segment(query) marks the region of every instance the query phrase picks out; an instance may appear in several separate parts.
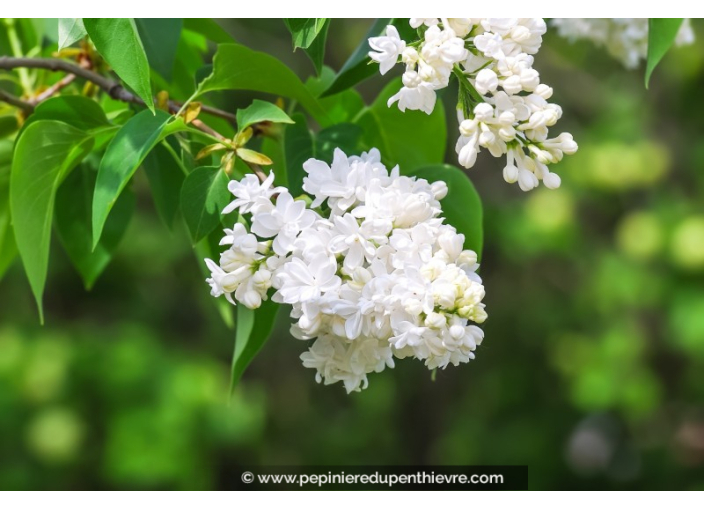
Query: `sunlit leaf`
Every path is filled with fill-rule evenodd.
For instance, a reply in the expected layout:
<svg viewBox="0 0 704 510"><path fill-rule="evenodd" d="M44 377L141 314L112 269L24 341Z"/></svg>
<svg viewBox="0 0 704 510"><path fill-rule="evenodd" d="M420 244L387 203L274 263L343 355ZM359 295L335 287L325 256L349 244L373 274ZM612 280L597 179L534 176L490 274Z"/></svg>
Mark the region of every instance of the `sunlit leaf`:
<svg viewBox="0 0 704 510"><path fill-rule="evenodd" d="M94 246L98 243L106 220L119 195L149 152L162 140L167 136L180 130L187 129L181 118L173 119L167 113L157 110L154 115L148 111L143 111L129 120L119 131L109 145L100 165L93 201L92 219L93 225L93 240Z"/></svg>
<svg viewBox="0 0 704 510"><path fill-rule="evenodd" d="M118 75L145 103L148 108L153 111L154 107L150 79L150 68L146 53L134 20L130 18L84 18L83 22L86 30L98 51Z"/></svg>
<svg viewBox="0 0 704 510"><path fill-rule="evenodd" d="M330 21L328 18L285 18L285 23L292 35L294 50L298 48L302 48L310 58L314 65L317 73L320 74L322 68L326 42Z"/></svg>
<svg viewBox="0 0 704 510"><path fill-rule="evenodd" d="M648 46L645 82L647 88L653 71L673 44L684 20L683 18L650 18L648 30Z"/></svg>
<svg viewBox="0 0 704 510"><path fill-rule="evenodd" d="M308 48L320 34L328 20L327 18L285 18L284 22L291 33L294 49L299 48Z"/></svg>
<svg viewBox="0 0 704 510"><path fill-rule="evenodd" d="M198 94L219 90L249 90L278 95L295 99L316 118L321 119L326 118L326 113L294 72L279 60L265 53L255 51L238 44L220 44L214 58L213 63L212 73L199 83Z"/></svg>
<svg viewBox="0 0 704 510"><path fill-rule="evenodd" d="M68 47L79 41L87 35L83 22L81 18L58 18L58 50Z"/></svg>
<svg viewBox="0 0 704 510"><path fill-rule="evenodd" d="M254 100L247 108L238 110L236 115L237 119L237 128L241 131L253 124L266 121L276 123L293 123L293 121L286 113L273 103L258 100Z"/></svg>

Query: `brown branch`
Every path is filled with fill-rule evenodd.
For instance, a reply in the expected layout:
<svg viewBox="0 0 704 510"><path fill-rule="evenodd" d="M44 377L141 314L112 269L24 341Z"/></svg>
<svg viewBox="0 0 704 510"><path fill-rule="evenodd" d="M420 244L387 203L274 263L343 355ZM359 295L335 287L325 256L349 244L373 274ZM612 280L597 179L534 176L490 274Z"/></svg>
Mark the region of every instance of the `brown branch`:
<svg viewBox="0 0 704 510"><path fill-rule="evenodd" d="M66 61L54 58L5 57L0 57L0 69L11 70L18 68L24 68L45 69L56 72L61 71L69 74L73 74L89 81L93 82L115 99L121 99L119 89L130 95L132 95L118 83L110 79L92 71Z"/></svg>
<svg viewBox="0 0 704 510"><path fill-rule="evenodd" d="M32 113L34 109L34 105L24 101L19 98L4 91L0 89L0 102L4 102L11 105L16 107L28 114Z"/></svg>
<svg viewBox="0 0 704 510"><path fill-rule="evenodd" d="M0 69L11 70L17 68L26 68L45 69L56 72L62 71L77 76L94 83L114 99L132 103L145 105L141 99L126 89L118 82L85 68L64 60L53 58L12 57L4 56L0 58ZM201 111L224 119L236 125L236 116L228 112L212 107L203 105ZM175 113L183 104L171 100L169 106Z"/></svg>

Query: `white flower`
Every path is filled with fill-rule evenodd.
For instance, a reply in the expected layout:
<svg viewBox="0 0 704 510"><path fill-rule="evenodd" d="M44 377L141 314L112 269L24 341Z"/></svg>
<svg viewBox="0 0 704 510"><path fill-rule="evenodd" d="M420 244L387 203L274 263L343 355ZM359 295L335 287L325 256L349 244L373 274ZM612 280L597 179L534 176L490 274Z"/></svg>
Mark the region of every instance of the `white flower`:
<svg viewBox="0 0 704 510"><path fill-rule="evenodd" d="M361 266L365 259L371 260L375 253L375 246L371 239L374 228L374 222L370 221L364 222L364 227L360 224L359 220L349 213L342 216L335 216L333 219L335 229L329 247L332 253L345 255L344 260L343 267L349 274L357 267Z"/></svg>
<svg viewBox="0 0 704 510"><path fill-rule="evenodd" d="M370 51L368 54L370 58L380 64L380 72L383 76L397 63L399 55L403 52L406 46L404 41L400 39L397 29L394 26L390 25L387 27L385 36L373 37L369 39L369 44L372 49L377 51Z"/></svg>
<svg viewBox="0 0 704 510"><path fill-rule="evenodd" d="M316 214L307 208L304 201L295 201L288 191L280 192L274 207L270 202L262 203L262 210L254 216L254 220L252 224L252 232L257 235L266 238L274 237L273 248L278 255L285 255L293 248L293 244L299 232L303 229L310 226L316 219Z"/></svg>
<svg viewBox="0 0 704 510"><path fill-rule="evenodd" d="M406 109L423 111L428 114L431 114L434 108L436 100L436 94L431 84L422 80L416 71L406 71L403 76L402 80L404 85L400 91L389 99L387 104L390 106L398 101L398 106L401 111L405 111Z"/></svg>
<svg viewBox="0 0 704 510"><path fill-rule="evenodd" d="M415 29L419 28L420 26L425 25L429 27L436 25L438 22L438 18L411 18L409 22L410 26Z"/></svg>
<svg viewBox="0 0 704 510"><path fill-rule="evenodd" d="M307 352L302 354L301 358L305 367L317 369L316 380L328 384L339 382L343 383L348 393L367 388L368 384L367 374L371 372L381 372L386 367L393 368L394 364L390 347L379 340L374 338L361 338L350 343L337 336L323 335L316 340Z"/></svg>
<svg viewBox="0 0 704 510"><path fill-rule="evenodd" d="M589 40L598 46L603 47L614 57L622 62L626 68L635 69L647 56L648 34L648 18L552 18L551 23L557 30L558 34L572 41L583 39ZM693 44L694 36L689 19L685 19L679 30L674 43L679 46Z"/></svg>
<svg viewBox="0 0 704 510"><path fill-rule="evenodd" d="M549 131L563 115L559 105L548 102L553 93L552 88L541 82L539 72L533 68L534 56L539 50L547 27L542 18L420 18L409 20L413 28L425 27L419 40L399 43L373 58L384 63L393 56L393 63L398 62L398 54L406 66L400 90L388 99L388 107L397 104L401 111L408 109L432 113L437 97L436 91L447 87L453 75L461 82L458 112L461 133L456 144L458 162L466 168L473 168L483 148L495 157L507 156L507 163L504 167L504 181L517 183L522 190L534 189L542 181L549 188L559 187L560 178L545 166L559 162L565 154L573 154L578 148L568 132L551 139ZM375 202L374 214L378 216L386 207L380 207L377 198L367 197L366 203ZM348 194L354 193L359 203L359 193L347 186ZM688 34L683 27L682 41L688 39ZM381 70L383 75L391 64Z"/></svg>
<svg viewBox="0 0 704 510"><path fill-rule="evenodd" d="M278 274L278 279L277 283L278 289L277 293L281 302L290 304L316 300L325 293L336 289L340 286L341 280L336 274L337 266L334 260L322 254L315 257L307 264L299 258L294 258L285 264L282 270Z"/></svg>
<svg viewBox="0 0 704 510"><path fill-rule="evenodd" d="M475 88L480 94L485 95L489 92L495 92L499 84L498 76L493 70L489 69L482 69L477 75L475 79Z"/></svg>
<svg viewBox="0 0 704 510"><path fill-rule="evenodd" d="M222 212L222 214L228 214L238 208L242 213L246 213L250 212L255 203L261 199L269 200L269 198L283 189L282 187L271 188L274 178L274 173L271 172L265 181L261 182L256 175L248 174L240 181L233 180L228 183L228 190L236 197Z"/></svg>
<svg viewBox="0 0 704 510"><path fill-rule="evenodd" d="M207 280L213 296L225 295L230 302L257 309L273 289L272 301L291 305L291 333L295 338L315 341L301 357L304 366L316 369L316 380L329 384L341 381L348 392L366 388L369 374L393 367L395 358L413 357L423 361L429 369L442 368L471 360L483 333L471 324L485 321L484 288L477 273L477 254L464 248L464 236L444 222L440 201L448 192L447 184L402 176L397 166L390 171L382 164L379 152L375 149L358 156L348 156L336 149L332 165L312 159L304 163L304 190L313 195L312 205L326 212L319 214L306 207L306 200L295 201L287 190L279 190L275 203L266 195L238 203L240 213L246 207L251 213L251 233L242 222L225 231L221 244L226 246L218 264L206 259L211 275ZM569 148L570 140L563 136L542 150L549 155ZM492 106L478 108L477 115L488 122L495 114ZM543 173L546 184L553 184L555 174ZM241 186L255 187L244 179Z"/></svg>

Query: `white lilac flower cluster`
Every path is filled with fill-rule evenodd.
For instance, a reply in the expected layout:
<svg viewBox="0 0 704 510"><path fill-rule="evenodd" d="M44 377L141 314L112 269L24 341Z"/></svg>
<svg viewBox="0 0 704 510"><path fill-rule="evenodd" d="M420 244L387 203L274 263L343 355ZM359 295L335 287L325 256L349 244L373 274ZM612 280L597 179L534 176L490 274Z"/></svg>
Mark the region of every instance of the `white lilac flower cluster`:
<svg viewBox="0 0 704 510"><path fill-rule="evenodd" d="M418 29L420 40L408 43L400 38L398 30L389 25L384 36L369 38L371 59L379 63L381 74L385 74L400 60L405 66L402 89L388 100L389 106L397 102L400 110L421 110L430 115L436 103L436 91L448 86L451 75L459 78L460 90L458 115L460 136L456 145L459 163L466 168L474 167L480 149L485 148L495 157L507 156L507 163L503 172L504 179L511 184L517 182L522 190L527 191L537 187L541 179L547 188L558 188L561 182L559 176L548 169L548 164L559 162L565 154L573 154L578 148L570 133L562 133L554 138L548 138L548 131L562 116L560 105L548 102L553 92L552 88L542 83L538 73L533 67L534 56L540 48L547 24L540 18L425 18L409 20L411 27Z"/></svg>
<svg viewBox="0 0 704 510"><path fill-rule="evenodd" d="M573 41L581 39L586 39L607 50L612 56L621 61L626 68L633 69L639 66L640 62L647 57L648 35L648 18L552 18L551 25L555 27L559 35ZM694 34L689 19L685 19L675 39L675 44L679 46L692 44L694 40Z"/></svg>
<svg viewBox="0 0 704 510"><path fill-rule="evenodd" d="M228 184L235 199L222 213L237 210L250 227L241 222L226 230L220 245L227 245L218 263L205 259L212 276L207 280L215 297L223 295L231 302L257 309L273 287L272 301L291 305L292 335L299 339L315 341L301 358L305 367L317 369L316 381L330 384L341 381L348 392L367 388L367 374L394 366L394 358L413 357L424 361L429 370L470 361L483 338L483 331L470 323L482 323L487 317L482 300L486 292L477 274L477 253L463 248L464 236L445 223L439 201L449 192L446 184L399 175L398 165L389 172L381 162L378 149L349 158L337 148L331 165L311 158L303 166L307 174L302 188L310 195L295 199L286 188L273 187L273 173L262 183L253 174Z"/></svg>

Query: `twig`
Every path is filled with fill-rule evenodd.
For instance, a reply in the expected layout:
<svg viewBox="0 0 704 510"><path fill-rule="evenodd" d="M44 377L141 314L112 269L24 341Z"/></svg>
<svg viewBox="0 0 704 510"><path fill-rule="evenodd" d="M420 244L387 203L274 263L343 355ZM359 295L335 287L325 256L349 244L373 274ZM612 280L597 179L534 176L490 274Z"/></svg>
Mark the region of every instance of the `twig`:
<svg viewBox="0 0 704 510"><path fill-rule="evenodd" d="M201 112L228 120L236 128L236 115L230 113L207 105L201 105ZM169 108L178 111L183 105L183 103L176 101L171 100L169 103Z"/></svg>
<svg viewBox="0 0 704 510"><path fill-rule="evenodd" d="M67 86L75 80L76 76L75 74L69 74L30 100L31 104L36 105L45 100L48 99L57 93L62 89Z"/></svg>
<svg viewBox="0 0 704 510"><path fill-rule="evenodd" d="M200 130L220 140L224 140L227 138L222 135L206 124L199 120L195 118L190 124ZM172 113L176 113L173 110Z"/></svg>
<svg viewBox="0 0 704 510"><path fill-rule="evenodd" d="M267 178L267 176L259 165L244 161L247 165L260 180L262 182L264 182Z"/></svg>
<svg viewBox="0 0 704 510"><path fill-rule="evenodd" d="M0 102L4 102L16 107L20 109L26 113L32 113L34 109L34 105L24 101L19 98L4 91L0 89Z"/></svg>
<svg viewBox="0 0 704 510"><path fill-rule="evenodd" d="M119 83L90 70L60 59L49 58L11 57L5 56L0 58L0 69L10 70L18 68L25 68L46 69L56 72L61 71L72 74L94 83L114 99L144 105L143 101L125 88ZM212 107L203 105L200 110L205 113L225 119L234 124L236 123L236 116L228 112ZM170 101L177 112L182 104L175 101Z"/></svg>

